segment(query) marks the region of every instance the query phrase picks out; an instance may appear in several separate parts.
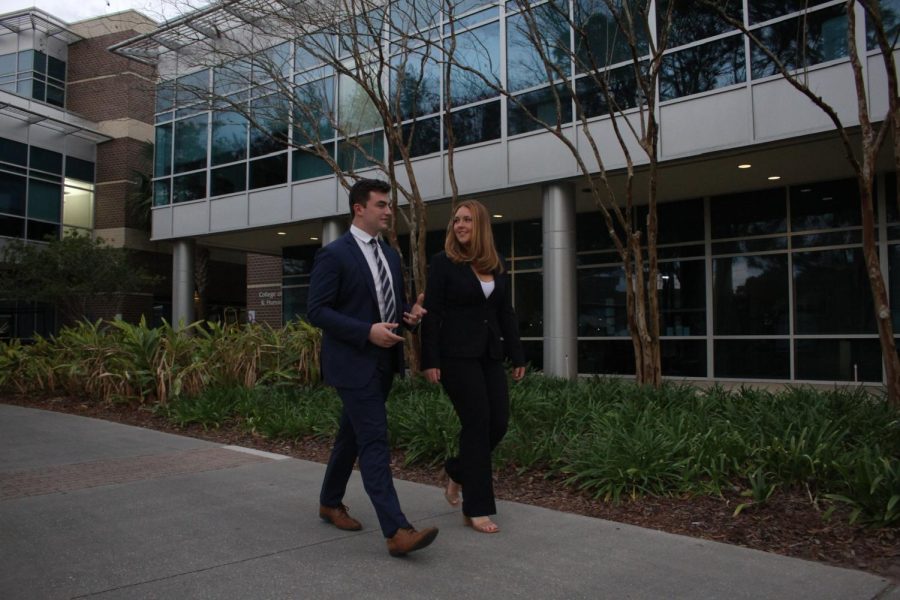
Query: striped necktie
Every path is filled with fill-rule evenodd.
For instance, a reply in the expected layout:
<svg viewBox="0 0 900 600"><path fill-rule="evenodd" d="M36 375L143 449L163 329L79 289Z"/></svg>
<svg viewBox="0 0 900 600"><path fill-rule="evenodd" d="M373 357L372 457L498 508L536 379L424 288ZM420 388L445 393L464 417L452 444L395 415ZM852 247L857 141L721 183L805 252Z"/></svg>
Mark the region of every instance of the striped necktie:
<svg viewBox="0 0 900 600"><path fill-rule="evenodd" d="M395 309L395 302L394 295L388 275L385 263L382 259L376 238L373 238L368 242L374 251L376 264L378 275L378 284L381 290L385 311L383 316L384 322L396 322Z"/></svg>

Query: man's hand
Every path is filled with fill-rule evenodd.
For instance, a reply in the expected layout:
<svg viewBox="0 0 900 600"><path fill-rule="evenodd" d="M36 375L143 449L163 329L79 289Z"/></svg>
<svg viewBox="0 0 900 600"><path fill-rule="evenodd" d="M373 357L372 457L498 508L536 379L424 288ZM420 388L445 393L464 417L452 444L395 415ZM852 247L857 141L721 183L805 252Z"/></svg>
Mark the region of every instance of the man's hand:
<svg viewBox="0 0 900 600"><path fill-rule="evenodd" d="M426 380L430 383L439 383L441 376L441 372L439 368L431 368L423 370L423 373Z"/></svg>
<svg viewBox="0 0 900 600"><path fill-rule="evenodd" d="M424 298L424 293L420 293L415 304L411 308L409 312L403 312L403 319L405 324L410 327L416 327L427 312L427 310L423 308Z"/></svg>
<svg viewBox="0 0 900 600"><path fill-rule="evenodd" d="M399 342L403 342L404 338L393 333L392 330L399 326L395 323L376 323L371 326L368 340L375 345L384 348L390 348Z"/></svg>
<svg viewBox="0 0 900 600"><path fill-rule="evenodd" d="M512 370L512 378L514 381L518 381L522 379L525 375L526 367L521 366L519 367L514 367Z"/></svg>

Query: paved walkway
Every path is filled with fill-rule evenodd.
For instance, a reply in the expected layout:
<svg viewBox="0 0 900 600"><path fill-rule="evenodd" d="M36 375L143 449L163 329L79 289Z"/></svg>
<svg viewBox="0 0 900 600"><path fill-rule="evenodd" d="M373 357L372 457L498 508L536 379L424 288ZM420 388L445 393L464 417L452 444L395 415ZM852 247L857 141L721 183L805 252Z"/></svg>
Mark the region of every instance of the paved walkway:
<svg viewBox="0 0 900 600"><path fill-rule="evenodd" d="M484 536L462 526L459 512L451 510L436 487L397 481L398 492L407 515L418 526L438 525L442 531L433 546L402 559L390 558L358 477L353 477L346 502L366 526L362 532L342 532L316 518L318 488L325 468L319 464L92 419L0 404L0 597L4 600L74 598L233 599L428 598L531 598L667 598L900 599L900 590L887 580L861 572L509 502L499 503L501 534Z"/></svg>

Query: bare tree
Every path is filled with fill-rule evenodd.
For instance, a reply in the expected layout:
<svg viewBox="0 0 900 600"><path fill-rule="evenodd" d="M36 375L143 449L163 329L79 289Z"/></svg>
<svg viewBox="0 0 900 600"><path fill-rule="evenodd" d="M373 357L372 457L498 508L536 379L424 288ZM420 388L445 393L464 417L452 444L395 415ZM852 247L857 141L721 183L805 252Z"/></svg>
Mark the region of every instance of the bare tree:
<svg viewBox="0 0 900 600"><path fill-rule="evenodd" d="M779 48L725 10L722 0L702 0L703 4L716 9L722 19L748 36L753 46L763 53L787 82L807 98L830 119L842 144L847 162L855 173L860 201L864 259L872 296L884 367L889 405L900 408L900 359L897 354L890 305L877 246L874 204L874 192L877 156L888 135L892 133L895 164L895 173L900 172L900 104L898 100L897 75L893 52L897 37L896 32L888 33L878 0L847 0L844 4L847 20L846 41L852 77L852 86L856 93L858 124L844 122L835 108L816 92L808 77L811 30L807 25L808 14L803 16L800 38L795 47ZM856 34L857 17L866 15L882 55L887 79L888 111L886 115L872 115L859 45Z"/></svg>
<svg viewBox="0 0 900 600"><path fill-rule="evenodd" d="M516 0L517 15L507 17L508 69L505 84L488 77L456 56L449 59L451 69L460 70L480 79L506 98L510 106L524 119L554 135L574 158L606 225L606 229L623 264L628 328L633 344L637 382L657 386L661 383L660 324L657 282L659 277L657 245L657 183L659 134L656 91L673 7L653 14L654 2L637 0L579 0L572 5L555 0L544 3ZM624 185L621 193L613 185L608 156L615 153L624 164ZM617 144L615 152L598 140L597 116L610 125ZM642 224L634 219L639 181L646 189L647 219ZM586 148L576 141L577 134L584 137ZM531 93L519 91L543 85ZM574 103L574 121L570 109Z"/></svg>

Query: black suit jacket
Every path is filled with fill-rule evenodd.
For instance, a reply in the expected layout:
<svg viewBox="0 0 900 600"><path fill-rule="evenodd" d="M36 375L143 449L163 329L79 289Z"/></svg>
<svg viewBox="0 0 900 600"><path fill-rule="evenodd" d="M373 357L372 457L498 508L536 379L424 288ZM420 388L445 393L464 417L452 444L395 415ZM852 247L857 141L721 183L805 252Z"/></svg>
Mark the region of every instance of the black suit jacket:
<svg viewBox="0 0 900 600"><path fill-rule="evenodd" d="M313 266L307 304L307 316L311 324L323 330L321 357L324 381L336 387L359 388L367 384L374 373L380 349L368 340L371 325L381 321L374 279L365 257L350 231L318 251ZM398 314L410 309L404 300L403 279L399 254L381 240L380 245L391 272ZM397 343L392 349L396 354L396 366L402 373L403 359L403 343ZM401 319L397 333L401 335L403 324Z"/></svg>
<svg viewBox="0 0 900 600"><path fill-rule="evenodd" d="M425 296L425 307L428 311L422 322L422 368L440 368L440 357L461 357L476 358L486 356L500 361L508 355L514 366L525 366L525 360L519 335L516 317L512 304L510 280L507 273L494 272L495 289L486 299L478 278L468 263L453 263L443 251L433 257L430 265Z"/></svg>

